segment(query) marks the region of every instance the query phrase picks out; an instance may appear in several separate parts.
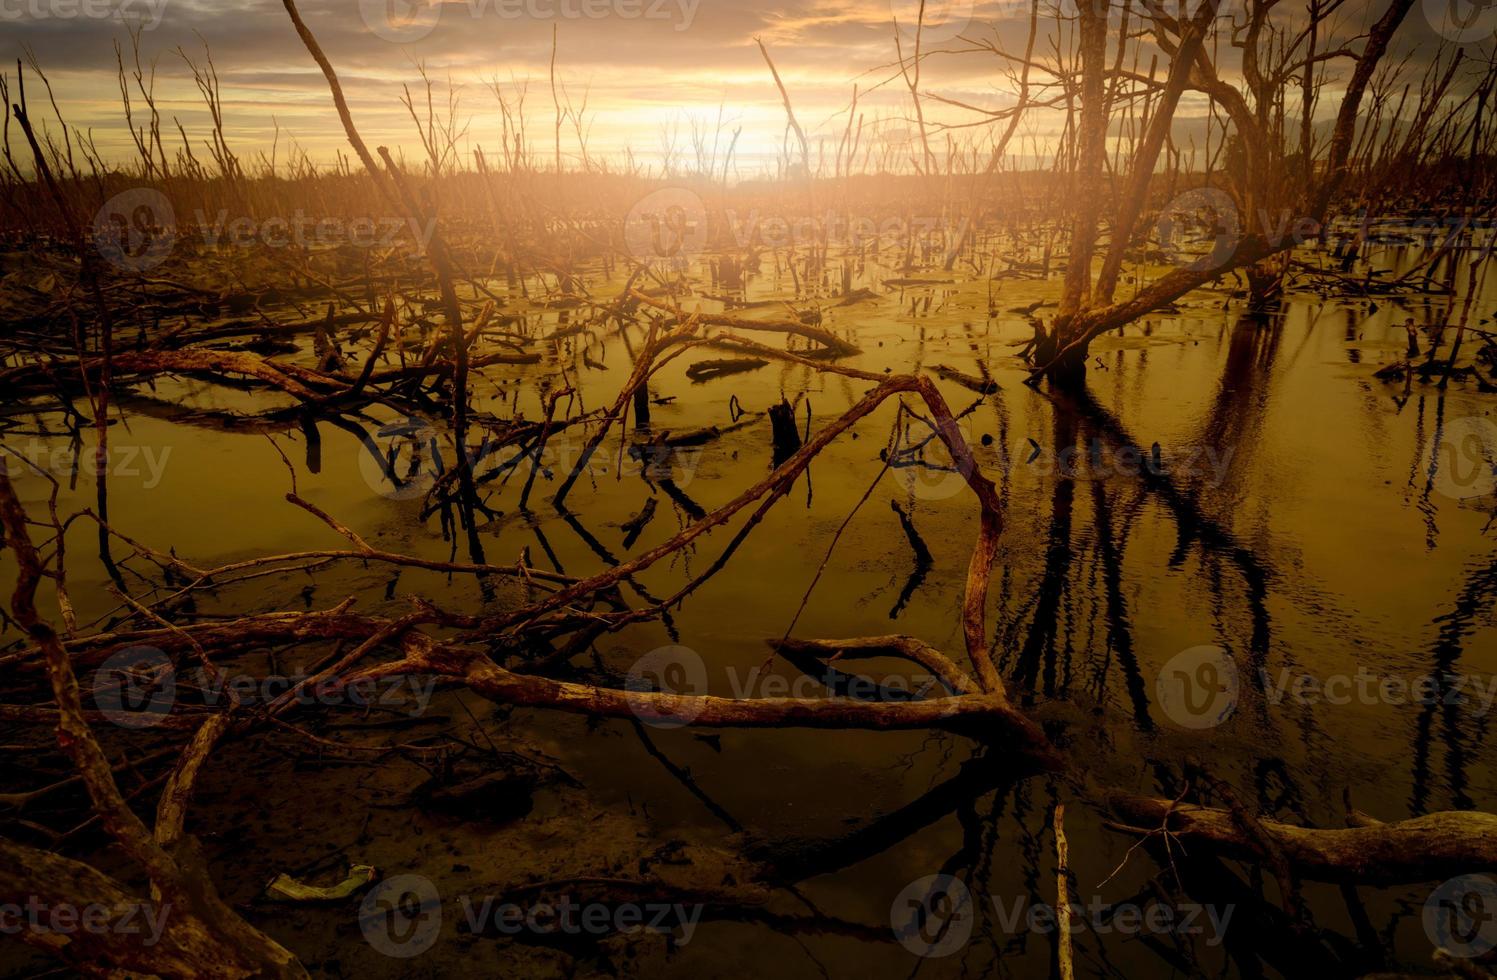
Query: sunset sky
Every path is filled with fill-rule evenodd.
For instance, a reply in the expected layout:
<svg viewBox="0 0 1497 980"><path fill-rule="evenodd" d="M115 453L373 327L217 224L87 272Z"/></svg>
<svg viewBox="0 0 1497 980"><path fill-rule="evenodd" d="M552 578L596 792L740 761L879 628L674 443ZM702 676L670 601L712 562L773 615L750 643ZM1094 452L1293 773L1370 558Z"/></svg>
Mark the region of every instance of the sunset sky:
<svg viewBox="0 0 1497 980"><path fill-rule="evenodd" d="M592 153L616 156L628 145L639 162L658 167L673 128L679 153L690 154L691 121L712 130L721 112L724 145L740 125L739 174L749 177L771 165L784 134L784 117L777 91L752 39L759 35L769 46L805 127L831 150L842 131L853 86L860 85L865 125L896 134L912 126L908 91L893 73L895 21L913 24L919 0L796 0L771 7L741 0L457 0L432 8L405 6L405 0L302 0L302 14L335 63L366 138L417 152L414 129L398 100L402 83L415 82L417 60L443 83L449 76L461 89L461 109L469 124L467 144L497 152L500 116L487 80L530 81L527 111L531 144L550 161L552 111L547 76L553 26L558 34L558 72L574 107L586 100ZM292 139L321 162L345 145L322 80L294 32L279 0L0 0L0 48L11 62L29 44L51 77L70 124L91 130L105 154L128 154L114 68L114 41L129 42L119 14L143 24L142 51L155 60L170 151L181 145L171 118L181 119L201 157L208 119L176 47L200 58L206 40L221 78L230 144L244 159L269 149L278 123L283 150ZM971 47L956 37L998 39L1009 51L1022 51L1029 8L1016 0L952 0L928 7L926 48ZM926 62L921 91L981 106L1011 106L1013 86L991 52L935 56ZM1056 132L1058 115L1034 114L1012 149L1045 142ZM1203 128L1204 104L1186 99L1178 140ZM1376 13L1359 5L1342 20L1345 33L1358 34ZM970 122L973 114L931 103L926 114L935 121ZM569 123L562 144L570 165L577 163L577 140ZM1427 22L1409 26L1429 34Z"/></svg>

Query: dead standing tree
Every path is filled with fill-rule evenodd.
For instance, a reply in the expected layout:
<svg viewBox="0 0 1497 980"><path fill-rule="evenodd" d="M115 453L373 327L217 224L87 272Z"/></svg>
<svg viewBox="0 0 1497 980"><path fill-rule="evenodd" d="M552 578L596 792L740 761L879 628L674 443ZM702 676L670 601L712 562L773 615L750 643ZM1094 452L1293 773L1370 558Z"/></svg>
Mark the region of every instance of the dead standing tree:
<svg viewBox="0 0 1497 980"><path fill-rule="evenodd" d="M1260 97L1255 108L1238 88L1223 79L1205 41L1214 35L1220 0L1207 0L1187 18L1176 17L1163 3L1145 3L1142 13L1153 41L1172 61L1164 81L1126 73L1124 79L1153 92L1149 125L1120 181L1116 198L1104 177L1111 120L1108 110L1109 89L1108 39L1115 8L1112 0L1088 0L1079 4L1078 27L1080 68L1075 168L1078 192L1070 227L1071 248L1058 314L1035 344L1033 377L1074 385L1084 378L1091 340L1166 305L1231 270L1254 266L1294 247L1294 236L1269 234L1246 219L1261 205L1262 175L1275 173L1274 160L1283 158L1283 134L1271 110L1298 60L1281 60L1272 74L1261 75L1256 54L1266 17L1278 0L1250 0L1244 51L1245 75L1252 77ZM1114 299L1125 256L1146 229L1145 217L1162 151L1170 136L1181 95L1188 91L1201 92L1225 108L1250 181L1238 206L1245 212L1218 215L1238 233L1221 236L1211 254L1166 274L1125 300ZM1362 96L1414 0L1391 0L1357 52L1347 48L1305 55L1311 66L1334 57L1351 59L1355 66L1345 86L1323 162L1295 199L1295 211L1316 225L1322 225L1348 171ZM1111 229L1100 270L1094 270L1094 259L1105 223ZM1325 17L1329 7L1311 3L1312 23ZM1065 78L1060 68L1050 68L1058 78ZM1110 203L1110 222L1102 220Z"/></svg>

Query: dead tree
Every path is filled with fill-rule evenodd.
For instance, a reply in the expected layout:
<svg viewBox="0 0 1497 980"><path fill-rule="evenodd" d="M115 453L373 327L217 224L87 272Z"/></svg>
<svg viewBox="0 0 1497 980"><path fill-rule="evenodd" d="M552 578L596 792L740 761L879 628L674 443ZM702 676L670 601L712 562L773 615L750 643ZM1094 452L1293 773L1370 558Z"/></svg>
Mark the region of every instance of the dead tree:
<svg viewBox="0 0 1497 980"><path fill-rule="evenodd" d="M1283 38L1264 29L1276 0L1253 0L1238 45L1244 52L1244 71L1257 104L1221 77L1206 42L1217 33L1218 2L1209 0L1185 20L1152 3L1142 9L1152 41L1171 63L1164 81L1108 65L1109 33L1116 33L1119 53L1129 41L1130 21L1125 15L1114 32L1112 0L1096 0L1079 5L1076 53L1081 69L1074 76L1061 62L1040 64L1075 102L1072 169L1077 190L1069 224L1070 249L1057 316L1044 330L1033 352L1033 377L1071 385L1084 377L1091 340L1162 307L1234 269L1256 266L1294 247L1296 237L1259 228L1254 220L1263 207L1280 203L1285 182L1279 180L1286 155L1283 130L1275 111L1287 80L1308 71L1313 87L1315 66L1332 59L1350 59L1352 67L1323 159L1293 199L1292 210L1319 229L1341 190L1349 170L1362 97L1414 0L1392 0L1358 48L1315 49L1310 27L1290 42L1266 73L1259 63L1259 45L1268 43L1279 53ZM1218 216L1235 230L1220 235L1213 253L1144 285L1129 299L1115 298L1126 256L1148 227L1148 205L1158 185L1159 157L1170 137L1179 100L1185 91L1200 92L1225 108L1244 177L1232 207ZM1118 99L1148 97L1148 124L1114 190L1106 178L1108 137ZM1311 27L1326 19L1335 5L1315 3L1311 7ZM1100 269L1093 267L1104 227L1109 229ZM1117 95L1124 82L1133 88Z"/></svg>

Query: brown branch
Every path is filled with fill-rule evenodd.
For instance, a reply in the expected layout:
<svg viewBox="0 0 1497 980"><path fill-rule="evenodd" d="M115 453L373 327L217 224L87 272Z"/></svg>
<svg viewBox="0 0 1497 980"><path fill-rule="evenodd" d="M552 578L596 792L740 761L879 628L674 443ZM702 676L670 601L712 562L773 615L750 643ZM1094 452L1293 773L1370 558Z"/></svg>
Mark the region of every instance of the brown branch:
<svg viewBox="0 0 1497 980"><path fill-rule="evenodd" d="M1437 812L1403 821L1349 828L1312 829L1259 819L1258 826L1292 864L1297 874L1316 880L1384 885L1408 884L1497 869L1497 815L1473 812ZM1186 843L1209 844L1234 859L1261 860L1259 844L1244 832L1238 819L1229 811L1119 794L1109 799L1113 811L1133 826L1164 826L1171 835Z"/></svg>

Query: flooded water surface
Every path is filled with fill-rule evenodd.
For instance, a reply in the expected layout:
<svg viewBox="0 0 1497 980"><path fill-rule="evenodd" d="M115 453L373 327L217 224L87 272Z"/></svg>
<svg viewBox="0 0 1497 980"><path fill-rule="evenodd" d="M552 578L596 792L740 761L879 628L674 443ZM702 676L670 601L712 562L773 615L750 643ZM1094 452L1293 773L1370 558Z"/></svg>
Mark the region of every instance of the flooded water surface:
<svg viewBox="0 0 1497 980"><path fill-rule="evenodd" d="M565 974L1049 977L1057 954L1054 804L1065 803L1079 976L1254 975L1258 955L1280 975L1303 975L1329 954L1283 921L1281 886L1269 873L1141 839L1105 806L1112 791L1175 799L1187 768L1231 788L1242 807L1287 823L1342 828L1350 807L1387 822L1438 810L1497 809L1488 724L1497 693L1497 570L1491 493L1461 434L1495 424L1490 396L1373 376L1404 356L1406 317L1424 325L1447 315L1448 299L1377 299L1294 288L1275 311L1248 314L1230 278L1094 344L1084 391L1030 385L1019 352L1034 333L1021 310L1058 297L1058 281L931 270L907 276L868 263L850 284L869 293L824 297L822 326L860 348L837 364L871 372L932 376L1002 504L1004 524L987 603L987 638L1010 695L1041 723L1074 767L1067 775L1040 773L1000 735L983 740L939 731L706 730L658 717L608 720L492 704L455 686L381 688L379 700L312 731L272 729L226 745L205 774L192 820L227 899L326 975L442 975L454 969ZM470 536L426 496L457 457L441 405L418 417L378 404L332 419L236 422L278 404L277 396L165 375L120 397L110 435L108 522L123 535L202 570L260 556L350 547L328 523L286 499L291 491L378 549L444 562L487 562L584 577L647 552L769 475L776 460L769 409L785 402L802 439L858 403L872 383L778 360L694 382L688 371L701 361L752 356L701 346L671 359L650 378L647 423L631 411L588 459L583 426L550 437L538 467L508 447L475 463L483 505ZM960 605L979 514L964 477L932 434L919 398L890 399L829 445L703 585L655 619L603 633L548 672L559 678L742 698L826 695L823 679L772 653L767 640L910 634L966 665ZM645 334L517 295L502 295L539 364L479 367L472 379L473 446L514 419L567 418L614 403ZM538 586L371 562L310 560L197 596L200 617L331 608L353 596L360 612L402 616L418 594L449 610L503 612ZM664 905L672 939L637 943L612 932L513 937L484 921L483 898L644 876L685 882ZM419 957L388 956L349 907L266 903L263 886L279 872L338 877L350 862L430 883L438 925ZM517 813L486 797L454 812L418 798L431 773L395 747L444 738L543 759L568 775L542 780ZM1299 900L1350 945L1370 929L1407 965L1429 962L1423 910L1433 885L1377 890L1304 882ZM4 446L59 477L59 510L98 509L89 454L39 417L11 413ZM666 600L723 555L749 511L627 580L620 595L634 607ZM68 532L68 587L81 624L118 611L89 520ZM781 317L808 292L776 256L736 290L707 288L712 269L689 269L705 293L737 298L733 315ZM840 668L893 696L923 697L932 682L896 659ZM236 661L246 672L310 673L331 648L312 644L271 665L253 648ZM17 487L35 515L46 510L47 481L22 472ZM624 283L599 269L584 279L594 296L614 297ZM147 752L151 732L119 731L109 741ZM333 751L330 741L384 747L384 756ZM725 897L758 873L759 902ZM1191 869L1189 892L1166 873L1172 860ZM582 460L564 510L551 499ZM724 310L699 294L684 309ZM287 357L314 365L310 346Z"/></svg>

